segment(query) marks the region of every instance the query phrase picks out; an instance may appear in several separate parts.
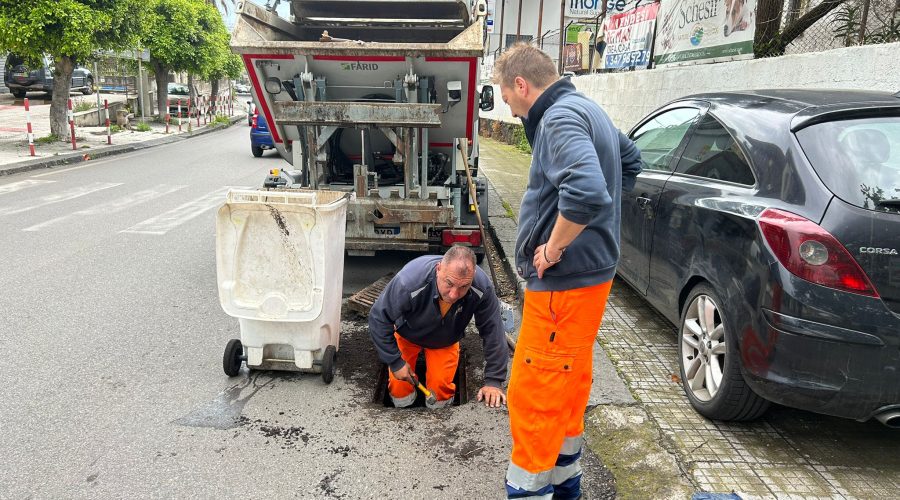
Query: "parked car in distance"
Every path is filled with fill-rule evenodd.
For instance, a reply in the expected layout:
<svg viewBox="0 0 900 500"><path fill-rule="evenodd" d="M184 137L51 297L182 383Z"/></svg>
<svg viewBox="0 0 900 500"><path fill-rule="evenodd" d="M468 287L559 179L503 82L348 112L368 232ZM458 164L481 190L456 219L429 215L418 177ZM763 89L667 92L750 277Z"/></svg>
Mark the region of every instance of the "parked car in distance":
<svg viewBox="0 0 900 500"><path fill-rule="evenodd" d="M189 110L191 116L195 116L198 112L195 103L190 101L191 97L191 93L187 84L172 82L167 83L168 106L170 117L178 117L180 112L183 117L189 116ZM195 97L200 95L199 88L198 90L195 85L194 94Z"/></svg>
<svg viewBox="0 0 900 500"><path fill-rule="evenodd" d="M52 94L54 82L53 71L54 65L52 60L46 56L42 58L41 66L37 68L32 68L26 65L23 58L15 54L8 54L4 70L4 83L15 98L24 98L27 92L41 92ZM77 65L72 74L70 91L79 91L86 95L92 94L94 90L94 78L91 71Z"/></svg>
<svg viewBox="0 0 900 500"><path fill-rule="evenodd" d="M252 117L250 134L251 144L251 151L254 157L262 157L264 150L271 149L275 147L266 121L264 115L257 113Z"/></svg>
<svg viewBox="0 0 900 500"><path fill-rule="evenodd" d="M814 412L865 421L873 417L890 427L900 427L900 94L861 91L775 90L694 95L671 102L640 121L630 134L642 152L643 169L632 192L623 195L620 276L677 327L678 360L682 385L694 409L710 419L749 420L762 416L771 402Z"/></svg>
<svg viewBox="0 0 900 500"><path fill-rule="evenodd" d="M239 83L234 85L234 89L236 94L250 94L250 88L248 85Z"/></svg>

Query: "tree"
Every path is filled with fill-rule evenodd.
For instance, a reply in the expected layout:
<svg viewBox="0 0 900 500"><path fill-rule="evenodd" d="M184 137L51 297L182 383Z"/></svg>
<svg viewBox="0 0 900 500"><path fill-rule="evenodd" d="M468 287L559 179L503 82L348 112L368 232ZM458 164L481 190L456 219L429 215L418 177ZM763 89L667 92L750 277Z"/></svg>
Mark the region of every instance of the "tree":
<svg viewBox="0 0 900 500"><path fill-rule="evenodd" d="M205 75L210 82L212 89L212 95L217 95L219 90L219 81L224 78L235 79L240 77L244 67L242 62L239 56L231 52L229 47L226 45L221 55L222 58L213 71Z"/></svg>
<svg viewBox="0 0 900 500"><path fill-rule="evenodd" d="M788 45L818 21L849 0L824 0L801 16L792 21L795 16L790 16L789 22L782 30L781 23L784 0L759 0L757 7L757 18L754 53L758 57L765 57L783 55Z"/></svg>
<svg viewBox="0 0 900 500"><path fill-rule="evenodd" d="M142 37L142 44L150 53L150 65L154 71L158 90L157 103L160 117L166 112L168 75L170 71L185 71L191 74L205 75L213 71L220 62L222 44L227 42L229 36L218 10L204 0L150 0Z"/></svg>
<svg viewBox="0 0 900 500"><path fill-rule="evenodd" d="M32 0L25 2L14 0L0 0L0 47L18 55L31 62L38 62L46 54L52 59L54 80L50 112L51 133L63 140L70 139L66 121L67 101L71 87L71 77L77 62L89 60L97 50L118 50L132 47L139 33L141 22L141 10L138 0Z"/></svg>

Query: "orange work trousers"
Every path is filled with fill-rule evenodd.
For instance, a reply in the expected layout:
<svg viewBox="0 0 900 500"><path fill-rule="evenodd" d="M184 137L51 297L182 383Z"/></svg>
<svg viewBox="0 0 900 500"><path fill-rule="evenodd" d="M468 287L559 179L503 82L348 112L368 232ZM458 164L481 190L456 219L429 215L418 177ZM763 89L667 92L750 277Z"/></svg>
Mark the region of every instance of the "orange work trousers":
<svg viewBox="0 0 900 500"><path fill-rule="evenodd" d="M601 323L612 281L598 285L565 291L543 292L526 290L521 327L514 356L508 391L508 407L513 443L510 466L507 473L507 483L517 491L542 491L568 479L560 475L579 476L574 480L580 480L580 464L571 464L567 470L556 471L558 458L569 456L577 458L580 454L584 424L583 420L592 382L593 347Z"/></svg>
<svg viewBox="0 0 900 500"><path fill-rule="evenodd" d="M426 365L426 386L434 395L437 400L435 407L442 407L452 402L456 389L455 383L453 382L459 359L460 346L458 342L448 347L437 349L424 348L408 341L395 332L395 337L403 359L414 369L420 352L424 349ZM397 407L409 406L414 402L416 395L416 388L409 383L395 378L392 371L388 368L389 379L388 388L392 400Z"/></svg>

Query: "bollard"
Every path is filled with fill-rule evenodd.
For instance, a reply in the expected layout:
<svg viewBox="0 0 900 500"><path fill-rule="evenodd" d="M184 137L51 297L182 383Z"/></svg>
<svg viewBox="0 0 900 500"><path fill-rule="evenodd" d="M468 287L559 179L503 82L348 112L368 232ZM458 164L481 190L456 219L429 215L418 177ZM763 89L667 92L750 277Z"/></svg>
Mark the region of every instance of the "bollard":
<svg viewBox="0 0 900 500"><path fill-rule="evenodd" d="M170 114L169 112L171 103L169 99L167 99L166 104L166 112L165 116L166 130L166 134L170 133L169 129L170 121Z"/></svg>
<svg viewBox="0 0 900 500"><path fill-rule="evenodd" d="M73 150L77 150L75 133L74 116L72 100L70 97L67 101L67 111L70 127L70 131L72 147Z"/></svg>
<svg viewBox="0 0 900 500"><path fill-rule="evenodd" d="M202 99L199 95L197 99L197 102L194 103L194 110L196 113L196 125L199 129L200 125L200 100Z"/></svg>
<svg viewBox="0 0 900 500"><path fill-rule="evenodd" d="M192 133L192 124L191 117L192 103L190 97L187 101L187 129L188 133Z"/></svg>
<svg viewBox="0 0 900 500"><path fill-rule="evenodd" d="M29 145L30 155L32 157L36 156L34 142L34 137L30 118L30 114L29 99L25 97L24 102L24 107L26 116L27 128L27 137Z"/></svg>
<svg viewBox="0 0 900 500"><path fill-rule="evenodd" d="M207 124L208 104L208 98L204 96L202 101L203 105L203 124L205 125Z"/></svg>
<svg viewBox="0 0 900 500"><path fill-rule="evenodd" d="M178 132L181 133L182 131L182 114L181 107L182 101L179 97L177 106L178 128Z"/></svg>
<svg viewBox="0 0 900 500"><path fill-rule="evenodd" d="M106 118L106 128L107 136L108 142L107 140L108 145L112 145L111 138L111 128L109 110L108 104L108 100L104 99L104 106Z"/></svg>

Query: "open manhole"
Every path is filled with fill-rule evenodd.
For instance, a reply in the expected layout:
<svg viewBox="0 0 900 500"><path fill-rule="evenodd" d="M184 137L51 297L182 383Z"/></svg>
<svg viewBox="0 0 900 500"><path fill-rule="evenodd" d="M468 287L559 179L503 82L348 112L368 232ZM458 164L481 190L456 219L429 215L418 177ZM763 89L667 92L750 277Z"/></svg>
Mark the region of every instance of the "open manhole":
<svg viewBox="0 0 900 500"><path fill-rule="evenodd" d="M461 348L458 364L454 378L456 389L453 406L458 406L469 402L468 388L467 363L468 357L466 348ZM388 366L378 361L377 368L376 385L374 391L373 402L390 408L394 407L388 391ZM419 380L427 387L425 358L423 351L417 360L416 367L416 374ZM410 407L425 407L425 397L418 389L416 399Z"/></svg>

